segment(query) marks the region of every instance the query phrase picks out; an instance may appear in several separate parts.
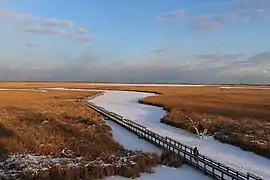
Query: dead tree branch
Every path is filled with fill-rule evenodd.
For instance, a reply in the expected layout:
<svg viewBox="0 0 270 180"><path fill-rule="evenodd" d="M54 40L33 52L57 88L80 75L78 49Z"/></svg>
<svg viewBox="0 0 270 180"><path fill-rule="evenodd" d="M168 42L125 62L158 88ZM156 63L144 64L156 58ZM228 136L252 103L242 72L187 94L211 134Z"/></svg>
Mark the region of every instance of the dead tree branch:
<svg viewBox="0 0 270 180"><path fill-rule="evenodd" d="M203 137L207 134L208 130L205 128L202 129L204 130L200 129L199 128L199 124L201 124L197 121L193 122L195 121L191 118L189 116L188 119L189 119L191 123L191 128L192 126L195 130L198 137L198 138L202 139L200 138L205 138Z"/></svg>

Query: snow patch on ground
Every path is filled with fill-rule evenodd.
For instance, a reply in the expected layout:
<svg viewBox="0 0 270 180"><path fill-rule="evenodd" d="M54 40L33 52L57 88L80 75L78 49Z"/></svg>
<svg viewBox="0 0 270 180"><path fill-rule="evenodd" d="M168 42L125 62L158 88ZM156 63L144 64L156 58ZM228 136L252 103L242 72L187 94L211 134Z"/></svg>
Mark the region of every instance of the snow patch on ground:
<svg viewBox="0 0 270 180"><path fill-rule="evenodd" d="M162 153L162 150L151 144L143 140L138 138L138 136L134 134L129 132L129 131L112 121L109 121L109 120L105 122L112 128L112 133L115 140L124 146L125 149L134 150L134 151L138 150L139 151L155 153L160 154Z"/></svg>
<svg viewBox="0 0 270 180"><path fill-rule="evenodd" d="M162 150L147 142L143 140L138 138L135 134L131 133L124 128L111 121L106 121L108 125L110 125L112 129L112 132L114 139L124 146L126 149L133 150L141 150L144 152L148 152L160 154L162 153ZM199 179L204 180L209 180L212 179L204 175L200 172L184 164L181 168L172 168L164 166L159 166L155 168L155 174L143 173L139 179L149 180L154 179L162 180L166 177L167 179L169 175L171 180L178 180L180 176L182 179L195 180ZM121 102L120 108L126 104L132 103L141 106L141 104L138 104L138 99L131 100L129 103L125 101L127 97L130 97L130 93L141 95L149 96L149 93L145 93L128 91L120 91L102 90L103 92L108 93L114 92L113 97ZM90 89L92 90L80 89L64 88L58 87L60 88L46 88L46 90L61 90L92 91L102 91L98 90ZM147 112L153 117L160 119L165 113L165 111L160 111L160 108L152 107L156 109L159 113ZM128 179L118 176L114 177L107 177L106 180L115 180ZM138 111L138 115L139 114L144 112ZM110 103L110 101L106 101L106 103ZM102 97L101 95L96 98ZM91 101L97 98L90 100ZM114 100L111 101L114 102Z"/></svg>
<svg viewBox="0 0 270 180"><path fill-rule="evenodd" d="M66 164L68 163L70 167L73 166L77 166L79 161L83 158L79 157L75 158L54 158L50 156L38 156L27 154L28 155L16 154L10 154L4 161L0 162L0 178L17 178L19 177L21 173L25 172L29 173L34 174L41 171L48 171L51 167L52 166L58 164Z"/></svg>
<svg viewBox="0 0 270 180"><path fill-rule="evenodd" d="M86 85L92 86L90 85L97 86L95 85L102 86L176 86L191 87L195 87L208 86L212 86L210 85L201 85L185 84L128 84L128 83L126 84L122 83L124 84L118 83L90 83Z"/></svg>
<svg viewBox="0 0 270 180"><path fill-rule="evenodd" d="M62 153L67 155L65 157L61 157L43 156L27 154L9 154L8 157L0 161L0 179L20 179L19 177L23 174L27 174L31 176L44 172L49 173L53 167L63 167L65 166L69 168L77 168L90 167L90 169L94 167L107 167L118 168L127 167L136 164L135 159L139 154L135 152L127 151L124 155L119 157L113 155L104 158L100 157L95 160L91 161L86 160L82 157L77 157L70 154L65 154L71 151L65 149Z"/></svg>
<svg viewBox="0 0 270 180"><path fill-rule="evenodd" d="M270 87L255 87L249 86L243 87L229 86L223 86L218 88L225 89L245 89L260 90L270 90Z"/></svg>
<svg viewBox="0 0 270 180"><path fill-rule="evenodd" d="M168 179L173 180L208 180L212 179L207 176L202 175L204 174L198 172L192 168L186 165L183 165L182 167L175 169L177 168L172 168L164 166L159 166L155 168L155 173L151 174L145 173L141 174L141 177L137 178L137 180L164 180ZM106 180L126 180L129 178L119 177L121 176L116 176L114 177L107 177Z"/></svg>
<svg viewBox="0 0 270 180"><path fill-rule="evenodd" d="M201 180L210 180L210 178L209 177L204 175L200 172L189 166L185 165L184 165L179 168L172 168L164 166L159 166L154 169L155 173L151 174L147 173L142 173L140 178L136 178L139 180L163 180L169 177L170 177L170 180L180 180L178 179L196 180L200 179ZM138 138L139 137L135 135L119 125L113 122L114 121L106 120L107 124L111 126L114 139L124 146L126 149L133 150L141 150L144 152L150 152L160 154L162 153L162 150L151 144L143 140ZM125 180L129 178L126 178L118 176L114 176L116 177L107 177L106 180Z"/></svg>
<svg viewBox="0 0 270 180"><path fill-rule="evenodd" d="M14 89L4 88L0 88L0 91L28 91L41 92L47 92L47 90L43 89L45 90L41 89Z"/></svg>
<svg viewBox="0 0 270 180"><path fill-rule="evenodd" d="M105 94L103 96L99 96L94 99L90 100L92 102L103 107L108 110L116 113L124 117L142 125L146 127L150 130L159 134L163 136L167 136L191 147L198 147L199 151L203 154L217 161L235 169L244 173L249 172L262 177L266 179L270 179L270 160L250 152L245 151L235 146L230 145L222 143L213 139L213 137L208 137L204 139L198 139L195 134L193 134L185 130L176 128L171 126L160 123L160 118L165 115L165 111L160 108L147 105L139 104L138 100L148 96L153 96L156 94L147 93L119 91L105 91Z"/></svg>

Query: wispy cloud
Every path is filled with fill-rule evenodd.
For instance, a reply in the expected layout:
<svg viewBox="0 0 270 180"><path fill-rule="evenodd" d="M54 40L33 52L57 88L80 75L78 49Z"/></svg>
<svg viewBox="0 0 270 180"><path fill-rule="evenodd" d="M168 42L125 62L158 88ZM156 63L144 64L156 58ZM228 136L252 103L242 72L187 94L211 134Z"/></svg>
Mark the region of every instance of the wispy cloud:
<svg viewBox="0 0 270 180"><path fill-rule="evenodd" d="M32 21L41 19L40 17L31 15L29 14L23 13L12 11L0 11L0 18L3 18L12 20L27 21Z"/></svg>
<svg viewBox="0 0 270 180"><path fill-rule="evenodd" d="M92 39L90 35L88 35L82 34L84 35L78 34L74 34L62 29L58 29L56 28L43 26L33 25L34 26L29 26L25 27L24 31L27 32L33 33L50 34L56 34L61 35L75 39L77 39L85 41L90 41Z"/></svg>
<svg viewBox="0 0 270 180"><path fill-rule="evenodd" d="M218 70L219 76L223 76L230 77L230 81L233 82L233 78L237 79L237 78L244 82L250 83L251 81L258 82L262 80L270 82L270 81L266 78L270 76L268 67L270 66L270 52L263 52L249 57L242 54L225 53L217 54L219 53L211 54L212 53L199 55L196 57L200 59L199 64L195 67L198 69L211 69L215 71Z"/></svg>
<svg viewBox="0 0 270 180"><path fill-rule="evenodd" d="M78 28L77 27L76 32L82 34L86 34L87 32L87 30L83 28Z"/></svg>
<svg viewBox="0 0 270 180"><path fill-rule="evenodd" d="M269 68L265 68L262 70L263 74L264 74L270 77L270 69Z"/></svg>
<svg viewBox="0 0 270 180"><path fill-rule="evenodd" d="M232 60L228 62L225 57L233 57L239 60L237 53L228 53L230 52L219 55L216 53L209 53L200 57L199 61L177 62L169 63L165 66L161 63L155 61L151 61L127 63L120 63L116 66L112 66L115 62L104 64L100 63L95 56L86 56L60 67L52 68L43 67L42 64L35 64L19 65L14 68L0 67L0 78L9 78L9 80L16 80L20 79L25 80L69 80L94 81L135 82L169 82L173 83L177 82L204 83L237 83L241 82L246 83L270 83L269 64L270 53L266 52L254 55L250 57L243 56L248 63L244 64L236 63ZM212 58L212 62L205 61L205 59ZM101 71L101 69L109 69L106 71ZM124 77L123 74L127 74Z"/></svg>
<svg viewBox="0 0 270 180"><path fill-rule="evenodd" d="M166 52L168 50L165 48L161 48L154 50L153 53L157 53L158 54Z"/></svg>
<svg viewBox="0 0 270 180"><path fill-rule="evenodd" d="M195 67L202 69L209 68L209 67L214 68L221 68L225 69L229 68L233 66L240 65L243 63L242 60L248 57L245 54L239 53L218 52L211 52L209 53L201 53L196 55L193 64L197 65Z"/></svg>
<svg viewBox="0 0 270 180"><path fill-rule="evenodd" d="M198 7L204 7L208 8L210 7L214 8L216 6L223 6L232 7L238 9L242 9L251 8L255 9L261 7L266 7L270 5L270 0L228 0L226 1L211 1L213 2L209 1L202 1L202 2L197 4Z"/></svg>
<svg viewBox="0 0 270 180"><path fill-rule="evenodd" d="M233 8L233 10L227 12L210 14L201 14L195 15L184 13L187 11L185 10L177 10L172 12L166 13L162 15L157 17L158 20L161 21L181 22L196 28L201 29L215 29L223 26L226 25L234 23L246 23L250 21L255 20L259 18L265 18L270 17L270 5L269 0L259 0L263 5L263 2L267 3L267 5L263 6L254 5L253 8L245 8L241 6L240 5L240 1L238 7L239 8ZM249 0L251 2L247 4L255 3L255 1L253 0ZM241 2L246 4L248 2L241 1Z"/></svg>
<svg viewBox="0 0 270 180"><path fill-rule="evenodd" d="M84 41L91 41L92 39L93 38L89 35L83 34L77 34L67 33L66 36L72 38Z"/></svg>
<svg viewBox="0 0 270 180"><path fill-rule="evenodd" d="M250 17L250 15L245 11L232 11L234 12L230 12L221 14L212 14L200 15L192 16L187 19L187 22L194 25L196 27L203 29L211 29L220 27L226 24L243 21L243 22L248 20Z"/></svg>
<svg viewBox="0 0 270 180"><path fill-rule="evenodd" d="M264 53L260 53L246 59L247 60L242 60L241 63L242 65L247 67L248 66L257 66L266 67L270 67L270 52L262 52Z"/></svg>
<svg viewBox="0 0 270 180"><path fill-rule="evenodd" d="M165 13L157 17L157 20L160 21L176 21L184 17L186 13L186 11L184 10L175 10L177 11L168 12L170 13Z"/></svg>
<svg viewBox="0 0 270 180"><path fill-rule="evenodd" d="M40 47L40 45L35 43L29 43L25 44L25 47L29 48L34 47Z"/></svg>
<svg viewBox="0 0 270 180"><path fill-rule="evenodd" d="M0 18L2 18L20 23L22 22L24 32L32 33L47 34L52 34L63 35L63 36L79 40L85 41L89 41L93 38L88 34L86 29L80 28L75 27L74 22L73 22L69 20L62 20L54 18L46 18L44 19L37 16L31 15L29 14L12 11L0 11ZM75 30L75 33L72 33L66 30L66 28L70 28Z"/></svg>
<svg viewBox="0 0 270 180"><path fill-rule="evenodd" d="M50 19L46 19L44 20L44 24L50 26L62 26L73 27L74 25L75 24L71 21L67 20L62 20L51 18Z"/></svg>
<svg viewBox="0 0 270 180"><path fill-rule="evenodd" d="M223 22L219 20L220 21L212 20L211 18L207 17L201 17L197 16L199 17L194 17L191 19L193 20L188 23L190 24L194 27L198 29L213 29L218 28L222 26L223 26Z"/></svg>
<svg viewBox="0 0 270 180"><path fill-rule="evenodd" d="M66 30L54 28L41 26L37 25L32 25L34 26L28 26L24 28L24 29L25 32L40 33L56 34L60 34L64 35L68 33L67 32Z"/></svg>
<svg viewBox="0 0 270 180"><path fill-rule="evenodd" d="M238 53L204 53L196 55L197 60L198 59L205 60L217 61L224 60L232 60L230 59L234 60L244 56L244 54Z"/></svg>
<svg viewBox="0 0 270 180"><path fill-rule="evenodd" d="M270 5L270 0L234 0L233 3L236 7L241 8L251 8L266 7Z"/></svg>

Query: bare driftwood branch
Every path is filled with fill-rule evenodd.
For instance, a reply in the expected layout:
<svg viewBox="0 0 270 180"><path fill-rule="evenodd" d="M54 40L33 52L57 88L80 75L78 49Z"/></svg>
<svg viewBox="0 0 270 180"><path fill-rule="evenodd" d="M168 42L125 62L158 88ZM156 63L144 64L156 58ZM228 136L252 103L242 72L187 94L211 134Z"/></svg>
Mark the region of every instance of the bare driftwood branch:
<svg viewBox="0 0 270 180"><path fill-rule="evenodd" d="M191 123L191 128L192 126L195 130L198 137L199 138L203 138L207 133L208 131L205 127L202 132L201 130L200 132L200 129L198 129L199 123L200 122L196 121L194 122L192 118L188 117L188 119L189 119Z"/></svg>

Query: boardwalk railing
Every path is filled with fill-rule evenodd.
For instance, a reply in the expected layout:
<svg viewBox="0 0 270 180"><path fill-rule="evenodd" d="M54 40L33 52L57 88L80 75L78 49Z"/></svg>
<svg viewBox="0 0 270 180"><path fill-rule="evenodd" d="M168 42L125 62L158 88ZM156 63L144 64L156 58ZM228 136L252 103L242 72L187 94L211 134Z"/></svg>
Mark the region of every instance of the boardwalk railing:
<svg viewBox="0 0 270 180"><path fill-rule="evenodd" d="M147 128L141 125L131 121L132 120L125 119L121 116L115 113L108 111L102 107L98 106L91 102L84 100L81 101L101 114L105 117L115 122L130 131L136 134L140 138L144 139L160 148L168 150L172 152L176 153L182 157L186 163L195 168L203 172L214 179L223 180L263 180L263 179L254 175L249 173L245 174L213 160L208 157L201 155L195 157L193 153L192 154L193 149L192 148L174 140L168 137L164 137L147 129Z"/></svg>

